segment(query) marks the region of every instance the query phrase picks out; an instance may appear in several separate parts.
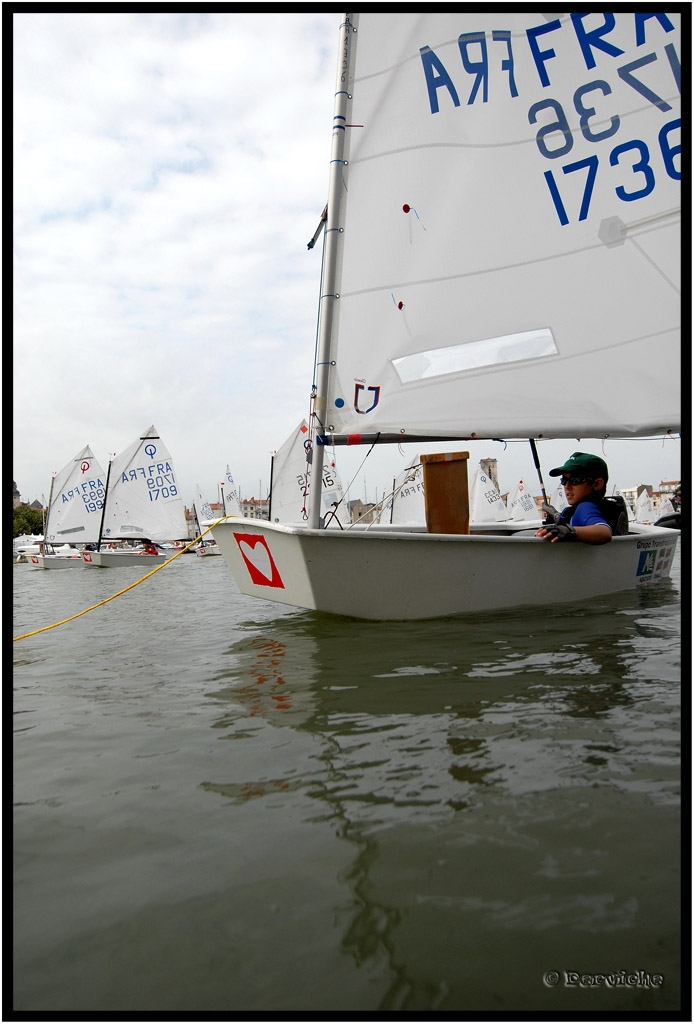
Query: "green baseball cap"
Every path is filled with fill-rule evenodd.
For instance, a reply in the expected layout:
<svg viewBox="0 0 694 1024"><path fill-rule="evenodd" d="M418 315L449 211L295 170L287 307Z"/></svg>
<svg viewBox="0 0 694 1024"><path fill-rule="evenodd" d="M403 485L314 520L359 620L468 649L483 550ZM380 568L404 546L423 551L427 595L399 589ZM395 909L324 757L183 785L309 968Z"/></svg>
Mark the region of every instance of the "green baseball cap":
<svg viewBox="0 0 694 1024"><path fill-rule="evenodd" d="M608 479L608 470L605 461L601 458L588 453L578 452L574 452L566 462L560 467L555 468L549 471L549 475L553 477L578 471L582 472L593 479L602 478L606 483Z"/></svg>

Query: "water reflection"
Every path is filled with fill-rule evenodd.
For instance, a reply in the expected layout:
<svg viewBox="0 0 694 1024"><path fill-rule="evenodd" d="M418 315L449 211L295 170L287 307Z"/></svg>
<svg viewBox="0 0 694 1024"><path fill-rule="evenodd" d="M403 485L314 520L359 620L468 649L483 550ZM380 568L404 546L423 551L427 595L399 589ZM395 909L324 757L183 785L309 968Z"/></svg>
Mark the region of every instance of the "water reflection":
<svg viewBox="0 0 694 1024"><path fill-rule="evenodd" d="M226 665L210 695L224 709L215 725L237 739L249 739L254 725L309 736L312 752L293 776L272 774L206 783L204 787L238 803L283 792L293 794L306 821L329 823L338 839L352 845L351 865L340 875L352 902L343 927L342 950L358 965L386 965L378 1010L450 1009L462 1006L454 982L457 960L437 942L428 950L421 927L447 928L456 958L480 932L498 951L507 943L517 959L519 935L531 935L532 965L556 959L556 947L599 949L599 936L642 934L643 907L613 856L612 843L629 843L637 807L665 808L677 802L677 737L652 736L640 706L677 718L670 682L659 666L665 636L680 642L676 588L668 580L659 588L567 608L479 616L472 622L449 620L401 624L340 620L308 613L242 625L244 637L229 648ZM465 975L482 1007L493 1005L499 991ZM581 819L586 790L591 792L589 820ZM671 674L678 659L665 657Z"/></svg>

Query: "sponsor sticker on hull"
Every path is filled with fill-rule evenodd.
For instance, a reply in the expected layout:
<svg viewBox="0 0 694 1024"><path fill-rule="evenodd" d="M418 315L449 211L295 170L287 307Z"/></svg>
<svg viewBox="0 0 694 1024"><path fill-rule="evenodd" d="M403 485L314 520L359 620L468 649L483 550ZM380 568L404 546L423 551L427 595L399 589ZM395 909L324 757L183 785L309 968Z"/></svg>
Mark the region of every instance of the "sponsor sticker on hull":
<svg viewBox="0 0 694 1024"><path fill-rule="evenodd" d="M636 572L636 577L639 584L645 583L658 578L669 572L674 555L676 541L662 540L642 541L637 545L639 557Z"/></svg>

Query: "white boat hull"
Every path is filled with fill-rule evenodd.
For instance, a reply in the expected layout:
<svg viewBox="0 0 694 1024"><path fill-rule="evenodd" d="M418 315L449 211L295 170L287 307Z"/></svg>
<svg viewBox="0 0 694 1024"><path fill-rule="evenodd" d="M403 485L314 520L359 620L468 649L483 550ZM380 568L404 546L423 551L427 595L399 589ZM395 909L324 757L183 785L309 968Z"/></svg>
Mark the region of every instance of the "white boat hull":
<svg viewBox="0 0 694 1024"><path fill-rule="evenodd" d="M197 557L203 558L207 558L215 556L221 556L221 551L217 545L209 545L203 548L195 548Z"/></svg>
<svg viewBox="0 0 694 1024"><path fill-rule="evenodd" d="M73 554L69 555L65 555L55 554L51 555L39 554L34 554L30 556L30 562L32 566L44 569L61 569L82 567L83 563L82 558L82 552L75 550Z"/></svg>
<svg viewBox="0 0 694 1024"><path fill-rule="evenodd" d="M110 568L126 566L138 566L147 570L163 563L170 557L164 554L156 555L150 555L132 551L107 550L103 551L83 551L82 556L83 564L89 567L106 567Z"/></svg>
<svg viewBox="0 0 694 1024"><path fill-rule="evenodd" d="M573 602L650 584L669 575L678 537L672 530L633 525L630 535L615 538L608 545L552 544L534 537L531 523L484 524L484 531L465 535L439 535L382 528L322 531L257 521L220 522L215 531L217 543L243 594L313 610L370 620L416 620L513 608Z"/></svg>

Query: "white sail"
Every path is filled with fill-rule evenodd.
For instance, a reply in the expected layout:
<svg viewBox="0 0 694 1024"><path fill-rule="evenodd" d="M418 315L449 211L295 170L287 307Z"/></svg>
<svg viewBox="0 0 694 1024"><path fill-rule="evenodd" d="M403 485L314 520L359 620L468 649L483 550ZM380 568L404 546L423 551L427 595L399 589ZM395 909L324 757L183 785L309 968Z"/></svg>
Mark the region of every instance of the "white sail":
<svg viewBox="0 0 694 1024"><path fill-rule="evenodd" d="M194 504L195 514L200 528L204 529L209 526L211 521L218 518L213 511L209 502L204 497L198 485L196 483L196 496ZM211 534L206 534L208 538L212 536Z"/></svg>
<svg viewBox="0 0 694 1024"><path fill-rule="evenodd" d="M637 522L644 523L654 523L656 519L655 511L652 500L645 488L638 497L635 512L635 518Z"/></svg>
<svg viewBox="0 0 694 1024"><path fill-rule="evenodd" d="M45 540L51 544L80 543L91 543L98 540L105 489L106 474L88 446L86 446L52 479L45 535Z"/></svg>
<svg viewBox="0 0 694 1024"><path fill-rule="evenodd" d="M521 12L512 7L502 10L353 14L354 74L340 86L348 95L341 181L337 268L328 384L325 399L327 435L417 434L463 437L579 437L644 435L679 430L680 330L680 14L638 12L557 14Z"/></svg>
<svg viewBox="0 0 694 1024"><path fill-rule="evenodd" d="M305 523L308 515L308 498L311 476L312 446L309 436L309 429L306 420L302 420L273 457L270 513L272 522L295 523ZM343 525L349 525L349 513L339 475L334 460L325 457L322 470L321 513L328 527L335 526L339 528L337 520ZM336 516L331 515L336 510Z"/></svg>
<svg viewBox="0 0 694 1024"><path fill-rule="evenodd" d="M120 538L148 538L154 541L167 541L184 538L187 534L184 504L181 498L171 456L155 428L152 426L111 462L108 478L108 486L101 534L102 542Z"/></svg>
<svg viewBox="0 0 694 1024"><path fill-rule="evenodd" d="M550 499L550 503L559 513L568 506L568 501L567 501L563 485L559 484L555 489Z"/></svg>
<svg viewBox="0 0 694 1024"><path fill-rule="evenodd" d="M241 516L240 496L238 490L235 486L233 477L230 470L229 464L227 464L225 474L221 486L224 510L224 515Z"/></svg>
<svg viewBox="0 0 694 1024"><path fill-rule="evenodd" d="M521 478L509 493L507 499L508 518L518 521L519 520L537 519L540 515L533 496Z"/></svg>
<svg viewBox="0 0 694 1024"><path fill-rule="evenodd" d="M506 520L510 517L507 507L494 483L484 470L478 465L475 470L469 492L470 522L497 522Z"/></svg>
<svg viewBox="0 0 694 1024"><path fill-rule="evenodd" d="M218 556L221 554L215 540L213 533L209 528L211 522L219 518L213 510L209 502L204 497L199 486L196 483L196 495L194 503L194 508L197 527L196 533L204 536L193 549L198 557Z"/></svg>
<svg viewBox="0 0 694 1024"><path fill-rule="evenodd" d="M394 483L390 516L383 520L393 524L406 525L424 524L426 520L425 512L423 475L422 466L419 456L414 456L410 461L410 465L396 477Z"/></svg>
<svg viewBox="0 0 694 1024"><path fill-rule="evenodd" d="M658 517L675 514L675 510L674 506L672 502L669 498L662 498L659 504L658 511Z"/></svg>

